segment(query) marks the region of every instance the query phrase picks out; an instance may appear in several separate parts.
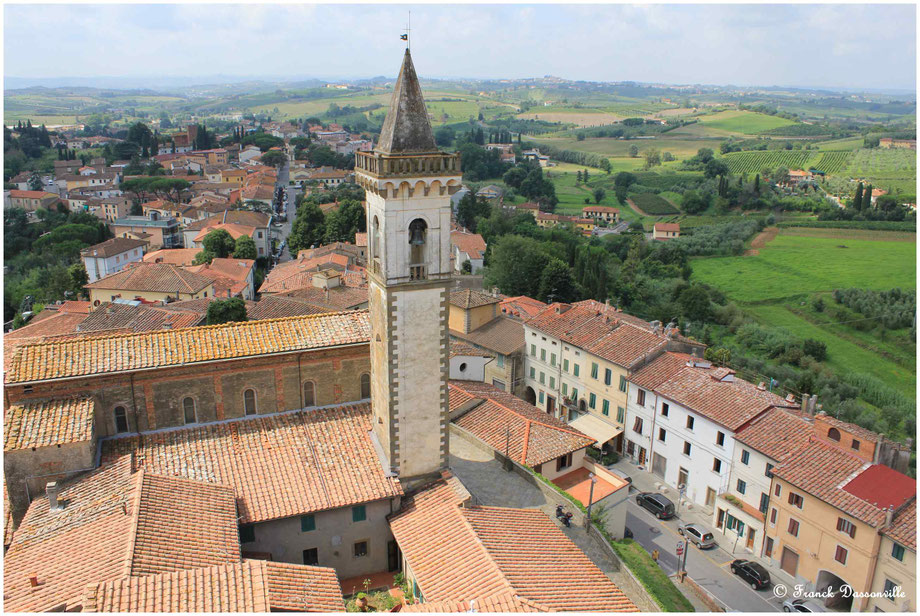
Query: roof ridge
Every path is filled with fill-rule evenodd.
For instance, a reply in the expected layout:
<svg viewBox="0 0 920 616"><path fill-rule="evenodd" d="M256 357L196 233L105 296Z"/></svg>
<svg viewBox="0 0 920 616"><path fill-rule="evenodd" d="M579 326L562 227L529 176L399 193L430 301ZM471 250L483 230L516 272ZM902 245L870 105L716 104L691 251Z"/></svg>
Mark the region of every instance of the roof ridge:
<svg viewBox="0 0 920 616"><path fill-rule="evenodd" d="M132 500L133 511L131 513L132 518L130 531L128 535L128 543L124 566L124 577L131 577L133 569L137 546L137 537L138 531L140 506L142 498L142 493L144 485L145 473L143 468L139 468L132 479L135 484L135 489Z"/></svg>
<svg viewBox="0 0 920 616"><path fill-rule="evenodd" d="M523 438L523 444L521 458L521 463L527 466L527 455L529 448L530 437L531 427L532 421L525 418L525 432Z"/></svg>
<svg viewBox="0 0 920 616"><path fill-rule="evenodd" d="M524 414L509 407L497 401L495 398L484 398L500 408L521 418L528 423L527 430L528 435L530 429L529 424L533 423L552 429L572 434L576 436L587 436L582 433L566 428L549 424L524 415ZM461 388L460 389L469 395L473 395ZM526 451L526 442L525 444L525 453Z"/></svg>

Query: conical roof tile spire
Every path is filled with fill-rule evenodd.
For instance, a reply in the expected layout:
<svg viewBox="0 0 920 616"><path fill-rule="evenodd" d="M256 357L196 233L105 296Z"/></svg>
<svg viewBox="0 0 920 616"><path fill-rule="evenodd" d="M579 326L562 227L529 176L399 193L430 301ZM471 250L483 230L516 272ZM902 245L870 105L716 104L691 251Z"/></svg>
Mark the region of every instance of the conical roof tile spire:
<svg viewBox="0 0 920 616"><path fill-rule="evenodd" d="M414 68L409 50L407 49L376 150L385 154L410 154L429 153L438 151L429 119L421 88Z"/></svg>

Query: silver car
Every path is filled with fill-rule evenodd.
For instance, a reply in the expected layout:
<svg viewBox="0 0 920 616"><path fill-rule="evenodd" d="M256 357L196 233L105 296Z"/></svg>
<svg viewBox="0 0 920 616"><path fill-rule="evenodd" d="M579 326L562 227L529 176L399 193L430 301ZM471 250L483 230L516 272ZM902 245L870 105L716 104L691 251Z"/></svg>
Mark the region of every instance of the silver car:
<svg viewBox="0 0 920 616"><path fill-rule="evenodd" d="M678 533L687 538L690 542L695 544L701 549L708 549L716 546L716 542L712 533L708 531L698 524L692 523L678 527Z"/></svg>
<svg viewBox="0 0 920 616"><path fill-rule="evenodd" d="M814 601L802 599L791 599L793 600L788 600L783 603L783 610L786 612L803 612L807 613L818 612L825 612L827 611L823 605Z"/></svg>

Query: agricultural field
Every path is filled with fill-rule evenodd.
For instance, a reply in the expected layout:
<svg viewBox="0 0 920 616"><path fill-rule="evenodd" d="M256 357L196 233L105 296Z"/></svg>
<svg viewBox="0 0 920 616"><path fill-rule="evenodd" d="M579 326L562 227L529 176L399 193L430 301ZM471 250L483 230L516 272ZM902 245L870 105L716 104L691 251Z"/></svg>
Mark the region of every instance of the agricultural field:
<svg viewBox="0 0 920 616"><path fill-rule="evenodd" d="M664 216L678 214L679 210L669 201L657 194L651 193L638 193L630 195L630 199L634 205L646 214L654 216Z"/></svg>
<svg viewBox="0 0 920 616"><path fill-rule="evenodd" d="M796 122L783 118L753 112L737 110L729 110L699 117L700 122L711 128L731 133L747 135L753 135L778 127L796 124Z"/></svg>
<svg viewBox="0 0 920 616"><path fill-rule="evenodd" d="M916 152L909 150L873 148L875 149L860 149L855 152L849 163L843 172L850 177L860 179L873 184L876 187L894 190L900 188L903 192L913 194L915 190L916 174Z"/></svg>
<svg viewBox="0 0 920 616"><path fill-rule="evenodd" d="M817 152L800 150L773 150L771 151L751 151L726 154L722 158L733 174L747 173L751 174L758 173L766 167L772 169L782 166L792 169L806 169L814 165L823 155Z"/></svg>
<svg viewBox="0 0 920 616"><path fill-rule="evenodd" d="M837 174L848 164L852 153L849 151L826 151L812 166L819 170L829 174Z"/></svg>
<svg viewBox="0 0 920 616"><path fill-rule="evenodd" d="M852 151L863 147L865 141L863 137L858 136L849 138L830 140L816 143L817 149L823 151Z"/></svg>
<svg viewBox="0 0 920 616"><path fill-rule="evenodd" d="M622 140L614 138L587 138L581 141L574 138L542 137L537 136L529 138L538 144L543 143L564 149L602 154L612 158L629 158L629 150L633 145L638 148L640 158L646 150L654 149L671 152L676 158L681 159L695 155L700 148L707 147L718 149L719 141L703 141L696 139L677 139L667 136L663 138Z"/></svg>
<svg viewBox="0 0 920 616"><path fill-rule="evenodd" d="M551 107L546 111L542 111L523 113L516 115L520 119L530 119L568 124L572 124L580 128L585 127L592 127L608 125L618 122L626 117L603 112L581 109L573 109L569 111L553 111Z"/></svg>
<svg viewBox="0 0 920 616"><path fill-rule="evenodd" d="M914 396L915 368L912 352L906 348L904 332L887 332L882 336L838 323L826 314L819 314L810 307L811 300L820 295L828 305L834 301L827 296L836 288L906 289L916 287L916 233L795 228L783 230L754 255L697 259L693 261L693 278L718 288L745 311L762 323L785 328L797 336L820 340L828 346L827 366L843 372L862 372L875 376L908 396Z"/></svg>

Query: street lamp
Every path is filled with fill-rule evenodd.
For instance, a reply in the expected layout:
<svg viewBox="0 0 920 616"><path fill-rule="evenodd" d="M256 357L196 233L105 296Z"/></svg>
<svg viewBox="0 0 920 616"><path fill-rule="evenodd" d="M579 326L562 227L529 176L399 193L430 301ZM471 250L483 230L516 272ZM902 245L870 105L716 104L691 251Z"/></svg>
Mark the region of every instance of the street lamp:
<svg viewBox="0 0 920 616"><path fill-rule="evenodd" d="M587 509L587 515L585 525L588 530L591 524L591 511L593 503L593 495L594 487L597 482L597 478L593 472L589 474L590 483L589 496L589 501Z"/></svg>

